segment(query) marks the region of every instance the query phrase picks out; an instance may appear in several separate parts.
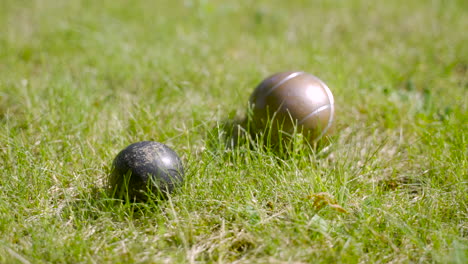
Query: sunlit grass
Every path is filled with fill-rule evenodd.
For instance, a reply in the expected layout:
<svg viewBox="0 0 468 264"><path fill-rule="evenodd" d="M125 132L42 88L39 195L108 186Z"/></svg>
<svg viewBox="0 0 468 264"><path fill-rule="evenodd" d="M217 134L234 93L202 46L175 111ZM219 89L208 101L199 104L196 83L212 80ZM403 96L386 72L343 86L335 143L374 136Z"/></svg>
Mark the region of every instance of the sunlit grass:
<svg viewBox="0 0 468 264"><path fill-rule="evenodd" d="M468 25L467 4L463 1L395 1L382 3L375 1L240 1L223 4L217 1L60 1L45 0L20 1L4 0L0 9L0 263L179 263L211 262L266 263L410 263L415 262L464 263L468 260L467 94L468 36L464 33ZM236 144L231 144L236 123L248 115L247 102L251 92L262 79L276 71L301 70L312 73L325 81L334 93L337 111L335 132L328 145L315 149L303 144L299 135L280 151L264 145L264 135L234 134ZM183 159L186 169L185 183L168 200L139 204L126 204L109 198L105 191L106 178L115 155L128 144L143 140L155 140L171 146Z"/></svg>

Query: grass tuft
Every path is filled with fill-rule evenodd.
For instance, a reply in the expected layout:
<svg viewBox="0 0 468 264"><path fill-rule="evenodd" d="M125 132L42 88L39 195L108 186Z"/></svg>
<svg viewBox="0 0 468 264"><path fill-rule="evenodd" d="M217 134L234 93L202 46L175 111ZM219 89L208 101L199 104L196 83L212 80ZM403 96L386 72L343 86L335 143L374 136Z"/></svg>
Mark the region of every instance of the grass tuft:
<svg viewBox="0 0 468 264"><path fill-rule="evenodd" d="M213 1L91 1L3 0L0 9L0 194L0 263L391 263L466 263L468 258L467 70L468 61L466 1L316 1L239 1L228 3ZM252 134L247 101L255 86L270 74L286 70L301 70L316 75L330 86L336 101L336 127L330 141L318 147L307 145L299 133L293 133L285 145L274 147L270 137L274 127ZM185 183L165 200L157 199L144 203L126 203L109 197L105 184L114 156L128 144L144 140L163 141L181 155L186 169Z"/></svg>

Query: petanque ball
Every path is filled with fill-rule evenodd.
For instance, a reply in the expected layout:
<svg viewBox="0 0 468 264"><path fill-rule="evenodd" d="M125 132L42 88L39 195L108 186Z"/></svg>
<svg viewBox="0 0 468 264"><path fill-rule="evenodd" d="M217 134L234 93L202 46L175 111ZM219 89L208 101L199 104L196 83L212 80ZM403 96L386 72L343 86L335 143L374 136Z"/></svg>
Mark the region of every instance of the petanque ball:
<svg viewBox="0 0 468 264"><path fill-rule="evenodd" d="M128 146L119 153L113 161L112 170L110 175L109 182L113 196L120 198L126 197L132 201L144 201L148 200L148 195L152 193L158 196L165 197L174 190L176 186L182 182L184 177L184 171L182 163L178 155L170 148L162 143L151 141L141 141Z"/></svg>
<svg viewBox="0 0 468 264"><path fill-rule="evenodd" d="M315 142L330 132L334 119L334 99L332 93L326 84L318 78L308 73L296 71L285 72L277 73L263 80L255 89L249 100L253 116L253 126L256 131L261 130L266 131L271 128L272 139L275 141L280 133L291 134L295 131L302 132L310 143Z"/></svg>

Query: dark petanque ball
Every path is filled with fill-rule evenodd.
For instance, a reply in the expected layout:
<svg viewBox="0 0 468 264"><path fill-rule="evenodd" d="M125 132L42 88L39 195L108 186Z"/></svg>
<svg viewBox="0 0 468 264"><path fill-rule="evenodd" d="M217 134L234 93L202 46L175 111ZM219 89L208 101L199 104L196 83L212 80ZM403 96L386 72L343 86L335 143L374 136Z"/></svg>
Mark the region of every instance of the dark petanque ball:
<svg viewBox="0 0 468 264"><path fill-rule="evenodd" d="M151 141L142 141L130 145L120 152L114 160L111 174L110 175L109 182L113 196L119 198L127 198L132 201L144 201L148 200L149 194L155 194L156 196L165 197L170 193L183 181L184 175L184 171L182 163L178 155L170 148L162 143Z"/></svg>
<svg viewBox="0 0 468 264"><path fill-rule="evenodd" d="M305 136L308 141L312 143L317 141L330 132L334 118L334 99L330 90L326 84L318 78L308 73L291 71L278 73L271 76L262 81L256 88L250 98L250 103L253 114L253 125L254 131L269 131L272 141L278 140L280 133L291 134L295 131L300 132Z"/></svg>

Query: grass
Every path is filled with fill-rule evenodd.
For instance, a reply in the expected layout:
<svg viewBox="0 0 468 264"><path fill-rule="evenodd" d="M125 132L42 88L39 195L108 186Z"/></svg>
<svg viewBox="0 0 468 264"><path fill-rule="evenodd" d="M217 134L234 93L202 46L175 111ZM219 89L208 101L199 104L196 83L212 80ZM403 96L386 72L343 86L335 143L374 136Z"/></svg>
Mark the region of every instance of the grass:
<svg viewBox="0 0 468 264"><path fill-rule="evenodd" d="M468 259L467 95L468 41L468 7L465 1L300 1L237 1L223 4L219 1L102 1L2 0L0 12L0 263L334 263L466 263ZM300 137L281 156L258 143L226 147L229 131L224 126L245 115L249 96L257 84L269 74L285 70L303 70L320 77L334 92L337 109L336 131L328 148L313 150L300 143ZM187 172L185 183L169 200L143 204L125 204L108 199L103 191L111 162L118 152L131 143L142 140L154 140L168 144L182 156Z"/></svg>

